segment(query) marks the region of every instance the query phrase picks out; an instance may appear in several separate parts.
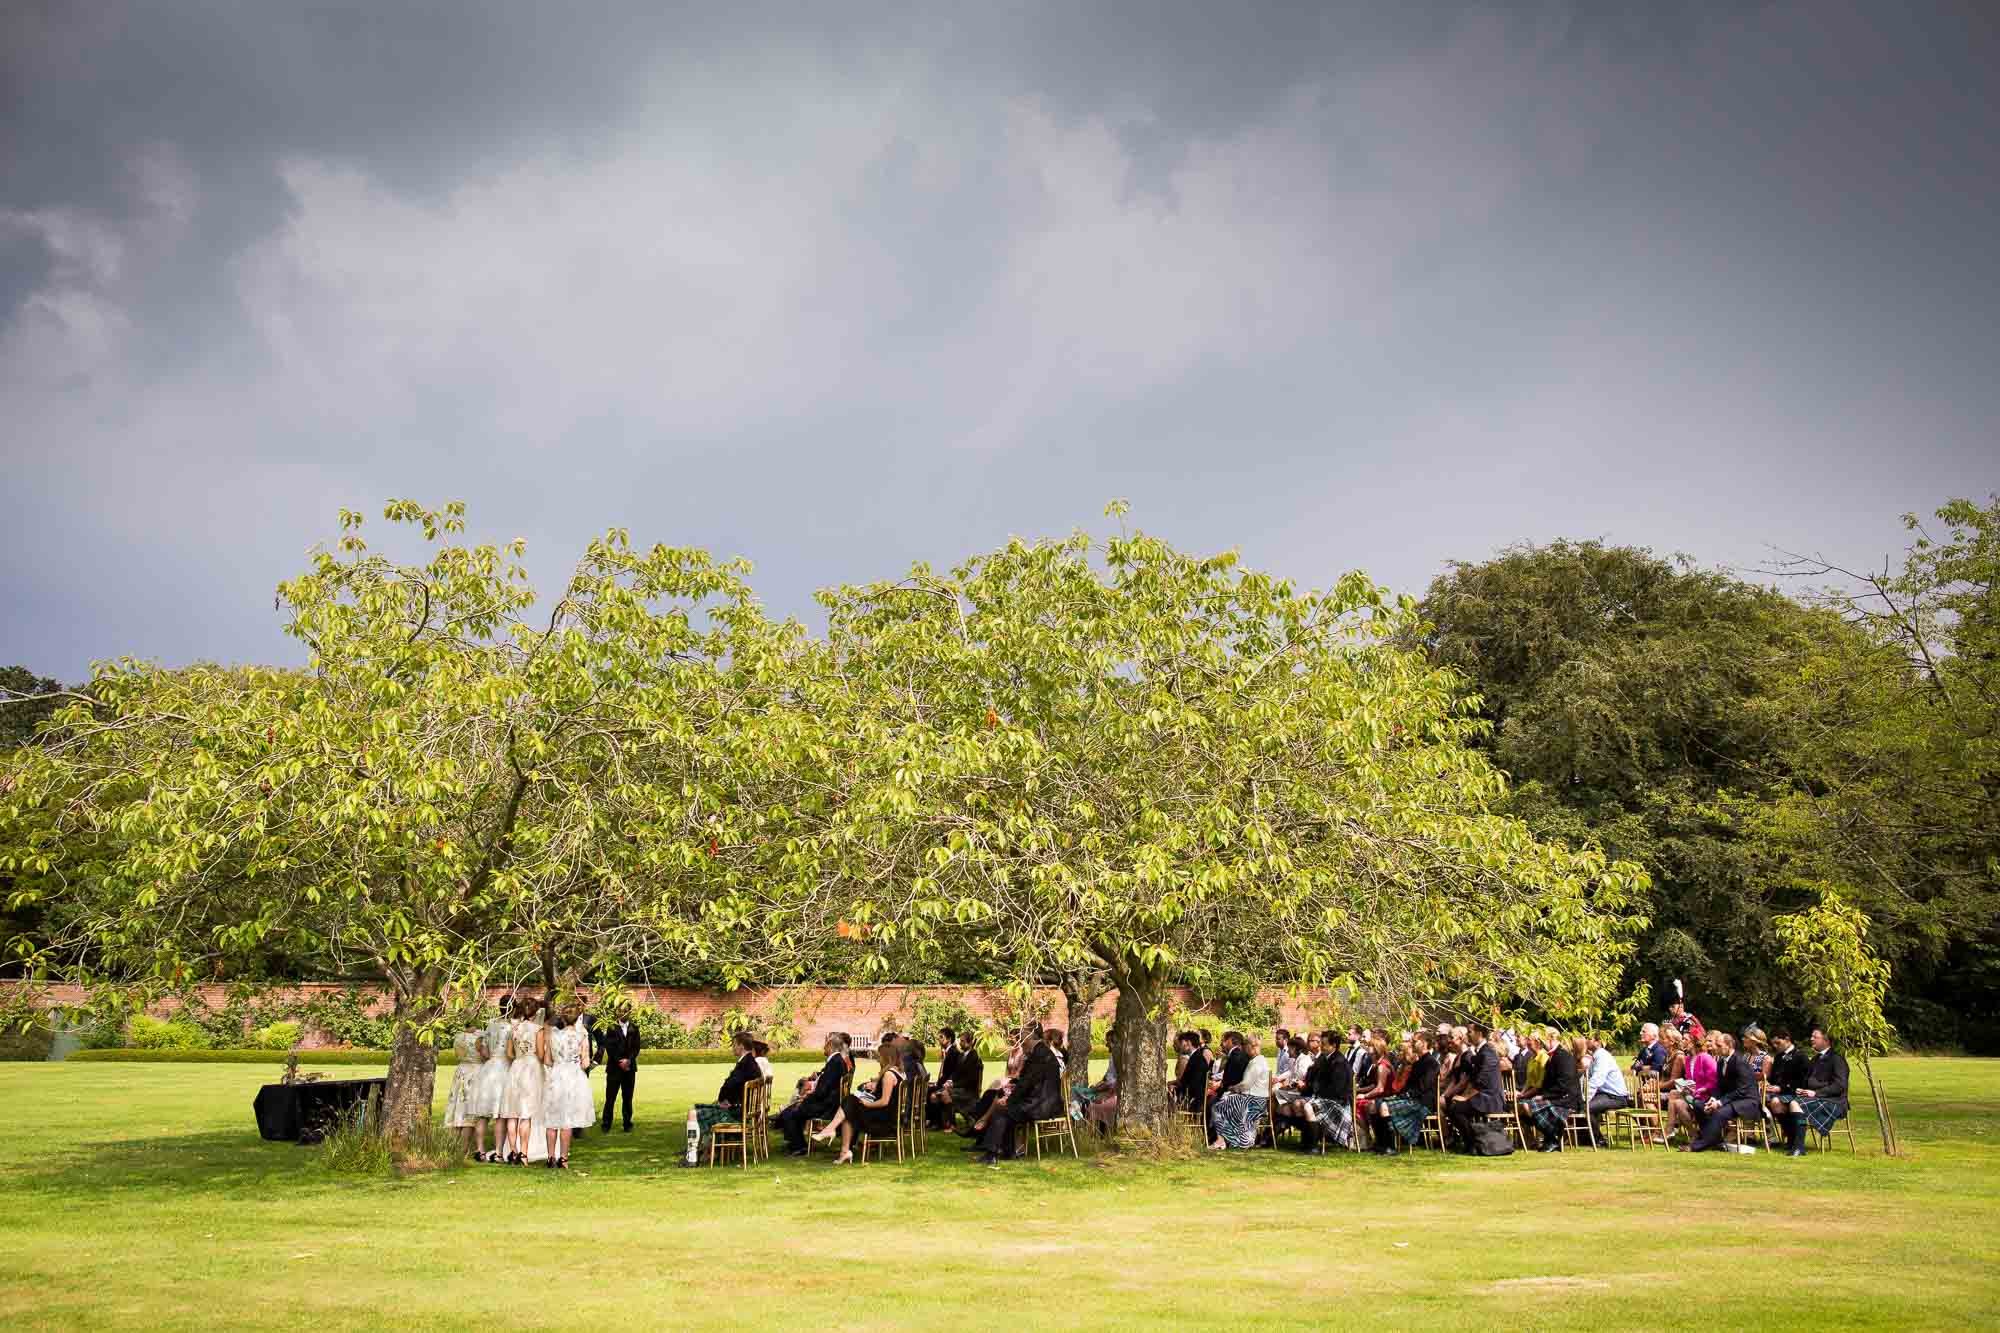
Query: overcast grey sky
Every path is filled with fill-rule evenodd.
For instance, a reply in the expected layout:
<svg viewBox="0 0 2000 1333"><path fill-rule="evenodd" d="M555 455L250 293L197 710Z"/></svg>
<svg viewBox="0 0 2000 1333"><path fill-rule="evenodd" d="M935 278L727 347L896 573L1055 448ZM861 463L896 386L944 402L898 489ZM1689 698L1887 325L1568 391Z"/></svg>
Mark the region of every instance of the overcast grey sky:
<svg viewBox="0 0 2000 1333"><path fill-rule="evenodd" d="M2000 488L1999 41L1990 4L1513 5L957 4L51 4L0 7L0 437L6 482L0 660L75 679L95 657L292 661L270 598L345 505L375 512L388 496L467 500L477 534L527 538L545 586L604 527L748 558L774 611L809 616L811 589L1090 523L1119 495L1145 529L1320 585L1352 567L1416 592L1445 564L1518 541L1596 535L1723 563L1756 563L1769 543L1873 560L1902 544L1896 514Z"/></svg>

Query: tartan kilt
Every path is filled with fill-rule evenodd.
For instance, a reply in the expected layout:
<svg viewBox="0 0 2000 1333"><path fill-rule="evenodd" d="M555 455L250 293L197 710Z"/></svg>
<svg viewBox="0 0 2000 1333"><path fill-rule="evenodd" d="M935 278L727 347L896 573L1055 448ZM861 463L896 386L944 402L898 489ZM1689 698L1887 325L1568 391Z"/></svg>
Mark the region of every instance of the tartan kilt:
<svg viewBox="0 0 2000 1333"><path fill-rule="evenodd" d="M1396 1133L1406 1144L1415 1145L1420 1141L1425 1121L1433 1113L1430 1107L1408 1096L1397 1095L1384 1098L1377 1105Z"/></svg>
<svg viewBox="0 0 2000 1333"><path fill-rule="evenodd" d="M1537 1096L1528 1099L1519 1104L1530 1120L1544 1135L1559 1135L1564 1131L1569 1113L1567 1108L1554 1104L1544 1097Z"/></svg>
<svg viewBox="0 0 2000 1333"><path fill-rule="evenodd" d="M741 1107L712 1103L694 1104L693 1111L701 1133L705 1135L711 1131L715 1125L727 1123L741 1123Z"/></svg>
<svg viewBox="0 0 2000 1333"><path fill-rule="evenodd" d="M1312 1097L1303 1100L1312 1108L1314 1116L1331 1141L1341 1147L1351 1147L1353 1139L1353 1122L1351 1108L1346 1102L1332 1099Z"/></svg>
<svg viewBox="0 0 2000 1333"><path fill-rule="evenodd" d="M1816 1132L1823 1135L1828 1134L1839 1121L1847 1117L1849 1110L1848 1103L1842 1099L1820 1098L1799 1099L1796 1103L1804 1115L1807 1124Z"/></svg>

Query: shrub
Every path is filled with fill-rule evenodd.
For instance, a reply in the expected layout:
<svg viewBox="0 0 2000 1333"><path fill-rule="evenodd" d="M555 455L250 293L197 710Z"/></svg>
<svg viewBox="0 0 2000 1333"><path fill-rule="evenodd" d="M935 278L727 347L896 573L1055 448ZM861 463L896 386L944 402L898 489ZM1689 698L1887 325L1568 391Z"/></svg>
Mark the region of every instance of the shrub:
<svg viewBox="0 0 2000 1333"><path fill-rule="evenodd" d="M46 1022L32 1022L25 1028L10 1026L0 1031L0 1061L42 1061L48 1059L54 1040L54 1032Z"/></svg>
<svg viewBox="0 0 2000 1333"><path fill-rule="evenodd" d="M212 1049L216 1044L209 1033L191 1019L178 1016L169 1020L162 1020L143 1013L133 1015L127 1022L127 1039L134 1049L187 1051Z"/></svg>
<svg viewBox="0 0 2000 1333"><path fill-rule="evenodd" d="M303 1028L297 1020L279 1020L258 1029L251 1034L251 1045L253 1049L268 1050L287 1050L298 1043Z"/></svg>
<svg viewBox="0 0 2000 1333"><path fill-rule="evenodd" d="M970 1030L983 1041L986 1034L986 1024L960 999L945 1000L926 996L915 1000L908 1031L933 1051L939 1047L942 1028L948 1026L959 1032Z"/></svg>

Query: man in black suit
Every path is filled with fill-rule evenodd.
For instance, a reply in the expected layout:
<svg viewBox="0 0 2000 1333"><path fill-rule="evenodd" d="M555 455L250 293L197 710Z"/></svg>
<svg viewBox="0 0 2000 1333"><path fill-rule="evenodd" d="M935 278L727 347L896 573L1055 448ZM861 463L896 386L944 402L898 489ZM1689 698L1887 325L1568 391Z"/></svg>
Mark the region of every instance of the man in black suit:
<svg viewBox="0 0 2000 1333"><path fill-rule="evenodd" d="M632 1101L641 1042L640 1034L629 1005L620 1005L616 1022L605 1024L598 1038L606 1069L606 1084L600 1131L609 1133L612 1125L614 1098L623 1095L622 1128L628 1134L632 1128Z"/></svg>
<svg viewBox="0 0 2000 1333"><path fill-rule="evenodd" d="M983 1081L983 1061L977 1049L977 1036L970 1028L948 1041L943 1053L938 1083L932 1089L929 1108L932 1128L949 1129L956 1114L962 1111L969 1114L979 1098Z"/></svg>
<svg viewBox="0 0 2000 1333"><path fill-rule="evenodd" d="M1022 1068L1007 1096L993 1111L981 1141L980 1163L989 1166L1013 1157L1016 1133L1019 1126L1062 1114L1060 1085L1061 1071L1053 1051L1045 1041L1039 1024L1031 1022L1023 1030L1030 1044Z"/></svg>
<svg viewBox="0 0 2000 1333"><path fill-rule="evenodd" d="M1243 1034L1233 1029L1222 1033L1221 1043L1224 1053L1219 1081L1214 1080L1216 1096L1215 1100L1219 1100L1220 1094L1238 1086L1243 1080L1250 1058ZM1218 1131L1213 1119L1214 1101L1210 1101L1207 1129L1210 1142L1218 1138Z"/></svg>
<svg viewBox="0 0 2000 1333"><path fill-rule="evenodd" d="M785 1138L787 1156L802 1157L807 1155L805 1128L809 1120L830 1120L840 1107L842 1081L850 1076L852 1065L843 1033L828 1033L823 1043L825 1063L799 1098L772 1118Z"/></svg>
<svg viewBox="0 0 2000 1333"><path fill-rule="evenodd" d="M1754 1119L1763 1115L1756 1076L1748 1061L1736 1051L1734 1038L1726 1033L1711 1033L1712 1037L1723 1054L1714 1093L1700 1109L1701 1121L1700 1130L1688 1150L1695 1153L1719 1148L1729 1123L1733 1119Z"/></svg>
<svg viewBox="0 0 2000 1333"><path fill-rule="evenodd" d="M1469 1048L1460 1059L1457 1070L1462 1090L1445 1102L1445 1116L1455 1133L1461 1151L1471 1151L1471 1127L1484 1122L1487 1115L1503 1111L1505 1107L1499 1063L1499 1054L1489 1041L1489 1031L1483 1024L1467 1024Z"/></svg>
<svg viewBox="0 0 2000 1333"><path fill-rule="evenodd" d="M1183 1056L1182 1071L1174 1085L1174 1098L1177 1105L1184 1109L1200 1112L1203 1108L1208 1083L1209 1061L1201 1045L1199 1034L1185 1030L1176 1039Z"/></svg>

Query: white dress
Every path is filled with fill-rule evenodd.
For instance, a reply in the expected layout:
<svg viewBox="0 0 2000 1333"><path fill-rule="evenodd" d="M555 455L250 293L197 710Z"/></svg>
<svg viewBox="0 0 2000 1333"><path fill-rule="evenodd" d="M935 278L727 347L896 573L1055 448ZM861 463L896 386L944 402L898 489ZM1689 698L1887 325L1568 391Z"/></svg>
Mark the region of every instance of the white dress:
<svg viewBox="0 0 2000 1333"><path fill-rule="evenodd" d="M534 1120L539 1116L544 1092L544 1071L535 1049L535 1039L540 1026L531 1020L515 1020L509 1033L513 1048L499 1114L501 1118Z"/></svg>
<svg viewBox="0 0 2000 1333"><path fill-rule="evenodd" d="M472 1112L476 1117L490 1119L499 1117L509 1075L509 1062L506 1055L506 1041L511 1023L503 1017L497 1017L488 1024L483 1033L489 1055L479 1069L479 1077L472 1099Z"/></svg>
<svg viewBox="0 0 2000 1333"><path fill-rule="evenodd" d="M466 1032L458 1035L453 1041L458 1060L446 1106L444 1123L447 1128L462 1128L472 1126L480 1115L475 1108L477 1089L480 1083L483 1063L478 1054L479 1032Z"/></svg>
<svg viewBox="0 0 2000 1333"><path fill-rule="evenodd" d="M594 1120L592 1090L582 1064L587 1048L587 1038L580 1027L573 1025L549 1033L549 1044L552 1062L548 1069L542 1112L542 1125L555 1129L588 1127Z"/></svg>

